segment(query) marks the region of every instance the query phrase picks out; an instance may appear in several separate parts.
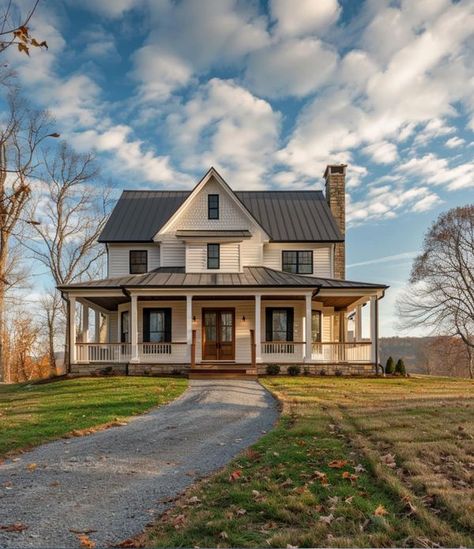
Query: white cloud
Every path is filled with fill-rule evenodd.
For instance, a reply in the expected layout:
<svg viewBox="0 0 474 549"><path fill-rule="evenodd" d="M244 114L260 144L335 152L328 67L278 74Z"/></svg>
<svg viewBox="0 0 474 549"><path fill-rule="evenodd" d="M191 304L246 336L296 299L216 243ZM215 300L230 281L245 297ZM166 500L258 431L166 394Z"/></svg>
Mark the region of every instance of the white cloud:
<svg viewBox="0 0 474 549"><path fill-rule="evenodd" d="M384 141L367 146L363 150L364 153L370 156L373 161L378 164L388 164L392 163L396 161L398 157L398 153L396 145L392 143L385 141Z"/></svg>
<svg viewBox="0 0 474 549"><path fill-rule="evenodd" d="M78 37L78 42L85 47L82 54L85 58L90 58L94 61L98 59L106 58L109 60L115 58L119 58L114 35L106 30L102 25L96 24L81 32Z"/></svg>
<svg viewBox="0 0 474 549"><path fill-rule="evenodd" d="M283 36L300 36L319 32L336 22L340 14L341 10L337 0L298 0L297 4L287 0L272 0L270 4L270 9L272 17L276 22L276 33Z"/></svg>
<svg viewBox="0 0 474 549"><path fill-rule="evenodd" d="M279 132L280 115L273 111L269 103L254 96L249 92L232 81L225 81L215 78L199 88L189 101L174 113L169 116L167 121L170 135L177 152L182 154L184 168L205 170L211 165L221 168L228 174L232 174L233 185L237 188L262 185L265 172L272 166L273 156L276 149Z"/></svg>
<svg viewBox="0 0 474 549"><path fill-rule="evenodd" d="M394 261L398 261L402 259L412 259L419 253L415 251L411 251L409 252L404 252L396 254L385 256L363 261L350 264L347 265L347 268L351 268L375 264L385 263Z"/></svg>
<svg viewBox="0 0 474 549"><path fill-rule="evenodd" d="M443 185L449 190L457 190L463 188L474 187L474 162L461 163L456 166L451 165L447 159L439 157L432 152L421 157L415 157L402 164L397 168L399 172L406 173L426 183L434 185Z"/></svg>
<svg viewBox="0 0 474 549"><path fill-rule="evenodd" d="M101 15L112 18L117 18L124 15L124 13L134 8L144 4L143 0L82 0L81 5L92 11L99 13ZM73 4L76 0L68 0Z"/></svg>
<svg viewBox="0 0 474 549"><path fill-rule="evenodd" d="M250 52L263 47L271 40L266 28L267 21L253 5L233 0L201 0L194 2L184 2L174 3L165 1L148 3L151 30L144 46L135 53L132 74L138 81L144 99L159 99L187 84L193 75L204 73L213 67L220 67L227 63L234 63Z"/></svg>
<svg viewBox="0 0 474 549"><path fill-rule="evenodd" d="M456 148L460 146L465 144L465 140L456 136L449 138L445 143L445 146L451 149Z"/></svg>
<svg viewBox="0 0 474 549"><path fill-rule="evenodd" d="M320 41L311 37L298 40L290 40L268 46L253 53L249 58L246 71L246 78L251 88L259 94L269 97L283 97L292 95L302 97L314 91L330 77L336 67L337 55Z"/></svg>

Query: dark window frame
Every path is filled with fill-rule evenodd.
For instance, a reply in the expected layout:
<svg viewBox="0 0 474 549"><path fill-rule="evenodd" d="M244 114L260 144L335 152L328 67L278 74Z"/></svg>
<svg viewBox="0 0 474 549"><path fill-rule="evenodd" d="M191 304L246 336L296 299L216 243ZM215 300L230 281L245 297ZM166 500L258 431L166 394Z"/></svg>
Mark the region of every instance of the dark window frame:
<svg viewBox="0 0 474 549"><path fill-rule="evenodd" d="M129 250L129 274L144 274L148 272L148 250L139 250L135 249L133 250ZM145 261L132 261L132 257L136 254L145 254ZM144 265L144 270L134 270L137 266Z"/></svg>
<svg viewBox="0 0 474 549"><path fill-rule="evenodd" d="M207 246L207 269L211 269L213 270L220 269L220 244L218 243L208 243ZM210 249L214 249L214 246L217 251L217 254L210 254ZM213 266L211 266L212 261L215 261L213 260L217 260L217 264Z"/></svg>
<svg viewBox="0 0 474 549"><path fill-rule="evenodd" d="M294 307L266 307L265 312L265 336L267 342L280 342L278 341L287 342L294 342ZM273 340L273 313L279 311L285 311L287 316L286 336L286 340Z"/></svg>
<svg viewBox="0 0 474 549"><path fill-rule="evenodd" d="M282 250L282 271L297 274L310 275L314 273L314 255L313 250ZM291 262L285 261L285 254L295 254L296 258L295 262ZM311 260L309 263L300 261L300 254L309 254ZM310 271L302 271L301 268L302 264L306 266L310 265ZM284 267L290 265L294 265L297 270L292 270Z"/></svg>
<svg viewBox="0 0 474 549"><path fill-rule="evenodd" d="M219 203L219 194L208 194L208 219L211 220L219 220L220 213L219 208L220 204ZM212 203L215 199L215 203L213 205Z"/></svg>

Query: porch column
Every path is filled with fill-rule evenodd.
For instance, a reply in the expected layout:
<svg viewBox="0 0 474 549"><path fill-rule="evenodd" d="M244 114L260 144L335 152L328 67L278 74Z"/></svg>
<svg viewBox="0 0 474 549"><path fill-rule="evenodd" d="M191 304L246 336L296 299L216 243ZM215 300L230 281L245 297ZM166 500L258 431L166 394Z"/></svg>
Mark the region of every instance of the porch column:
<svg viewBox="0 0 474 549"><path fill-rule="evenodd" d="M88 343L89 341L89 307L85 305L82 305L82 326L81 324L82 342L84 343Z"/></svg>
<svg viewBox="0 0 474 549"><path fill-rule="evenodd" d="M363 306L359 305L356 308L354 323L355 330L354 331L354 337L355 341L360 341L362 338L362 307Z"/></svg>
<svg viewBox="0 0 474 549"><path fill-rule="evenodd" d="M261 362L261 295L256 293L255 298L255 351L256 363Z"/></svg>
<svg viewBox="0 0 474 549"><path fill-rule="evenodd" d="M139 363L138 342L138 319L137 296L135 295L131 295L130 314L131 345L131 358L130 362Z"/></svg>
<svg viewBox="0 0 474 549"><path fill-rule="evenodd" d="M94 339L95 343L100 343L100 330L101 318L101 314L100 312L96 310L95 313L95 322Z"/></svg>
<svg viewBox="0 0 474 549"><path fill-rule="evenodd" d="M376 365L378 364L378 302L376 297L372 296L370 299L370 328L371 350L371 362Z"/></svg>
<svg viewBox="0 0 474 549"><path fill-rule="evenodd" d="M192 303L193 295L186 295L186 337L187 347L189 351L189 360L191 363L191 357L192 335Z"/></svg>
<svg viewBox="0 0 474 549"><path fill-rule="evenodd" d="M308 363L312 358L312 294L307 294L305 297L306 312L305 315L305 343L306 341L305 350L305 359Z"/></svg>
<svg viewBox="0 0 474 549"><path fill-rule="evenodd" d="M70 295L69 300L69 341L70 363L75 365L76 361L76 298Z"/></svg>

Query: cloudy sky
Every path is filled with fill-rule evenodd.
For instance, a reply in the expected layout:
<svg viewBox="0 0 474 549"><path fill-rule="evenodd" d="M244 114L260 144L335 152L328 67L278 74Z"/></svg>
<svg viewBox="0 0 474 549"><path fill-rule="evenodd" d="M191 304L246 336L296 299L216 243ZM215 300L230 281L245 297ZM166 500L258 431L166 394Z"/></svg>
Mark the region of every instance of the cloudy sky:
<svg viewBox="0 0 474 549"><path fill-rule="evenodd" d="M413 256L420 247L424 231L442 210L474 200L474 54L474 5L473 1L425 0L390 1L380 0L241 0L61 0L42 0L31 26L35 36L48 42L49 51L34 51L30 58L9 52L28 97L55 114L58 131L80 150L95 149L100 156L104 174L120 188L190 188L213 164L235 189L274 188L278 189L321 188L324 165L343 161L348 164L348 279L384 282L392 286L382 306L382 335L396 334L394 304L397 293L405 286ZM25 7L33 0L22 0Z"/></svg>

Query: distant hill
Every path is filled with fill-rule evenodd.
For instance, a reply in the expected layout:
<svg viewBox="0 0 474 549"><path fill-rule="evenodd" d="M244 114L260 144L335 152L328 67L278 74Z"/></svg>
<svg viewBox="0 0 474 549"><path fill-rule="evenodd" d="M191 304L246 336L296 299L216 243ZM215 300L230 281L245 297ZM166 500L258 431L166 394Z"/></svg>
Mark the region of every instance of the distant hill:
<svg viewBox="0 0 474 549"><path fill-rule="evenodd" d="M460 376L469 377L468 360L465 348L459 339L447 336L439 336L435 337L390 337L380 338L380 362L385 366L387 360L390 355L396 361L403 357L408 373L416 373Z"/></svg>

